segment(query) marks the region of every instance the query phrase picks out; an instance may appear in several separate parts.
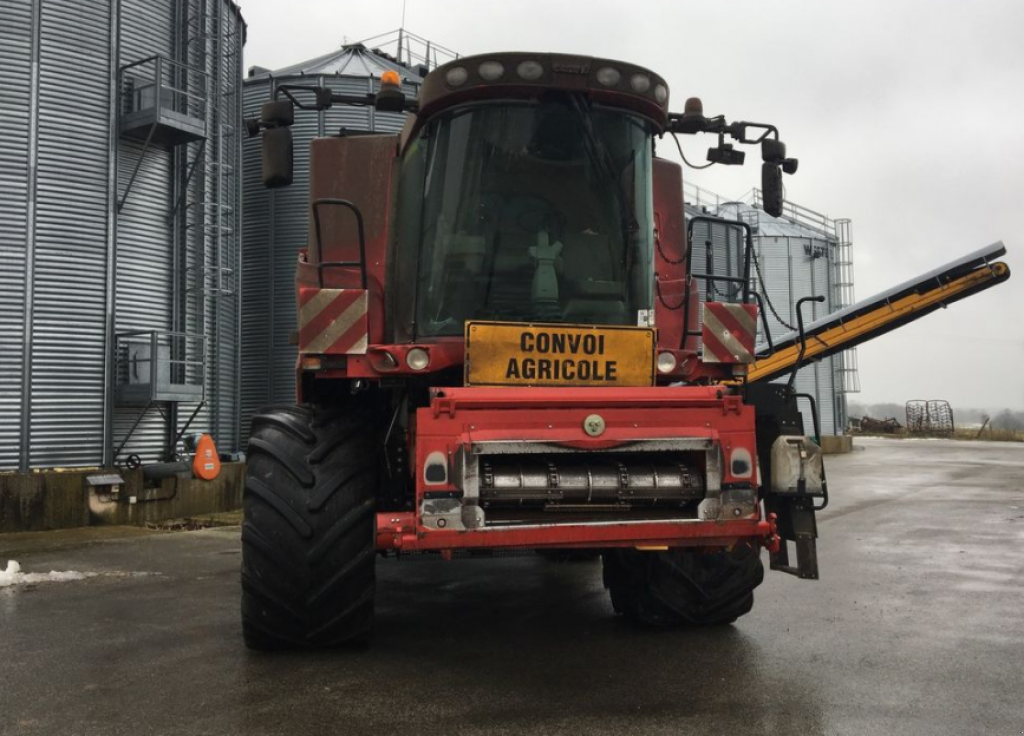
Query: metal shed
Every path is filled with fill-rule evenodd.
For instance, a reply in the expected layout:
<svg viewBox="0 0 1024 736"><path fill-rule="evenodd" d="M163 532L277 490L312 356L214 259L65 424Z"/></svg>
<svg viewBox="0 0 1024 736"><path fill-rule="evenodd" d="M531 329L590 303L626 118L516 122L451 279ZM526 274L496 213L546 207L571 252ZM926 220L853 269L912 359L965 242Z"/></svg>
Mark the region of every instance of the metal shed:
<svg viewBox="0 0 1024 736"><path fill-rule="evenodd" d="M238 274L240 193L234 177L240 167L241 55L246 27L236 4L223 0L80 2L73 0L6 0L0 25L0 127L5 131L0 146L0 469L110 464L134 453L146 461L163 457L190 415L195 430L212 431L224 450L238 446L237 403L238 310L234 280Z"/></svg>

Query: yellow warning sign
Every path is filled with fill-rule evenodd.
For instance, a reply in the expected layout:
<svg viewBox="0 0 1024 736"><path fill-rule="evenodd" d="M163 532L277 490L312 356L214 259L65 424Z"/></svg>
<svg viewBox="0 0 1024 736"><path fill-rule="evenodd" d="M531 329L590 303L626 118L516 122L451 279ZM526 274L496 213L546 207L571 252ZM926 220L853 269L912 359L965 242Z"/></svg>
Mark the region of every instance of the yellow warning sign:
<svg viewBox="0 0 1024 736"><path fill-rule="evenodd" d="M525 324L471 321L466 323L466 385L488 386L652 386L654 379L655 334L653 328L568 325L558 324Z"/></svg>

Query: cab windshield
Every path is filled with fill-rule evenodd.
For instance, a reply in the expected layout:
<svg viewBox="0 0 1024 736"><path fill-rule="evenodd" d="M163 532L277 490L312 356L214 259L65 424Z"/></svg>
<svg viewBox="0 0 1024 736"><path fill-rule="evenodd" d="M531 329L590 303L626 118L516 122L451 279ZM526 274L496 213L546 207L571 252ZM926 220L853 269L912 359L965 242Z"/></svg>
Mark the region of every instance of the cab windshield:
<svg viewBox="0 0 1024 736"><path fill-rule="evenodd" d="M625 325L637 325L642 311L651 309L652 269L651 132L645 120L624 111L592 107L581 96L561 95L536 103L488 103L456 109L434 120L406 152L400 195L399 257L405 262L401 270L415 285L411 331L415 338L462 334L467 319Z"/></svg>

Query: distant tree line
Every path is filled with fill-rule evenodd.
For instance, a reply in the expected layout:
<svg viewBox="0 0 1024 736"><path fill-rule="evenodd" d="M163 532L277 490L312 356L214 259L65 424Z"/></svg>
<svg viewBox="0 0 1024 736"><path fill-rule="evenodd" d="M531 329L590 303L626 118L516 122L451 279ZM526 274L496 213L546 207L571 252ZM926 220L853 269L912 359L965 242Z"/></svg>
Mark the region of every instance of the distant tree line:
<svg viewBox="0 0 1024 736"><path fill-rule="evenodd" d="M988 417L991 429L1018 431L1024 430L1024 411L1014 411L1007 408L994 413L990 410L971 408L960 408L953 406L954 421L957 427L978 426L983 424ZM903 425L906 420L905 405L893 403L866 404L850 401L848 405L848 416L857 418L868 416L877 419L895 418Z"/></svg>

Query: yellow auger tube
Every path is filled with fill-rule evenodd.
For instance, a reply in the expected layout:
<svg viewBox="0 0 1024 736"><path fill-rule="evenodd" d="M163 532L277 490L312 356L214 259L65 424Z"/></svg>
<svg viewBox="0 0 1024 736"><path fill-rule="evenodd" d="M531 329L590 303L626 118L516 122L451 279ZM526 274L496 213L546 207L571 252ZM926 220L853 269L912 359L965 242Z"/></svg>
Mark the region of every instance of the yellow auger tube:
<svg viewBox="0 0 1024 736"><path fill-rule="evenodd" d="M806 337L806 350L802 363L807 363L857 345L916 319L948 303L999 283L1009 276L1009 267L1004 263L998 262L987 266L983 266L941 285L891 301L885 300L876 308L828 326L820 331L808 331ZM800 357L800 343L795 342L751 364L748 374L748 382L775 378L792 370Z"/></svg>

